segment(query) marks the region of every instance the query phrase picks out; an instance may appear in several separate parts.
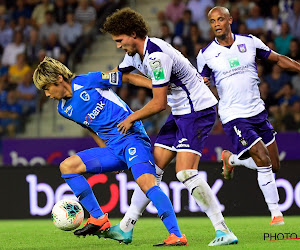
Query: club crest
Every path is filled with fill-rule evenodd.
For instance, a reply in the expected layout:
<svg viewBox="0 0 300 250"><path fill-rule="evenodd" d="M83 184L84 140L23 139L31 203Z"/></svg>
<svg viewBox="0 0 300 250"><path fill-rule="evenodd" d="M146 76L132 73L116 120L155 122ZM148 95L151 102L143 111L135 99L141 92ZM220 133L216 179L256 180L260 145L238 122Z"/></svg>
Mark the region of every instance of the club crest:
<svg viewBox="0 0 300 250"><path fill-rule="evenodd" d="M136 148L132 147L133 148L129 148L128 151L130 155L134 155L136 152Z"/></svg>
<svg viewBox="0 0 300 250"><path fill-rule="evenodd" d="M245 44L241 44L237 45L239 50L241 53L245 53L247 51L246 46Z"/></svg>

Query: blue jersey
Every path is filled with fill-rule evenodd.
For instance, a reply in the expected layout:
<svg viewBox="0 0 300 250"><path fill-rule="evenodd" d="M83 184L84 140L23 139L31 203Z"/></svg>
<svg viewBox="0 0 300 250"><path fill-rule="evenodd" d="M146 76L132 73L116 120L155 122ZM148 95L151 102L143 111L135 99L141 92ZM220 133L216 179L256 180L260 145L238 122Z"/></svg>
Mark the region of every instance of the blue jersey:
<svg viewBox="0 0 300 250"><path fill-rule="evenodd" d="M85 127L91 128L108 145L119 142L124 139L137 138L143 139L150 142L141 121L136 121L126 134L121 134L116 125L127 118L132 112L126 103L120 99L110 87L113 86L120 86L122 79L122 73L120 72L103 73L99 72L94 72L83 75L78 75L71 81L71 85L73 94L72 98L60 100L58 104L58 111L62 116L75 122Z"/></svg>

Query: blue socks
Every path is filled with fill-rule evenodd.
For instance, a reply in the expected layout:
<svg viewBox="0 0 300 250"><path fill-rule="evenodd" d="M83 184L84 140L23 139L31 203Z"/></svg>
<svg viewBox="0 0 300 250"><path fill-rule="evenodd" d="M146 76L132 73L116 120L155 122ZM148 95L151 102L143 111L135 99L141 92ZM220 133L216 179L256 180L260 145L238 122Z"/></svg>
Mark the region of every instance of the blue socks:
<svg viewBox="0 0 300 250"><path fill-rule="evenodd" d="M63 174L62 177L70 187L75 195L79 200L81 204L85 207L92 217L97 218L101 217L104 214L100 207L92 190L85 177L79 174Z"/></svg>
<svg viewBox="0 0 300 250"><path fill-rule="evenodd" d="M182 237L182 235L177 222L176 216L173 209L172 205L169 199L163 192L160 187L156 186L153 186L146 192L146 196L150 199L158 211L158 214L170 234L173 233L178 237Z"/></svg>

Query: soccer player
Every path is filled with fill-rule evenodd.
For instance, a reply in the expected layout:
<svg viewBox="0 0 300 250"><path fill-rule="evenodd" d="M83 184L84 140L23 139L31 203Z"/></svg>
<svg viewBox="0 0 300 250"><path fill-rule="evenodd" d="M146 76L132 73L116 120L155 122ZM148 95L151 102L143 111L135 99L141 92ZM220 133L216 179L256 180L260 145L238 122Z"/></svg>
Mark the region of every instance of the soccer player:
<svg viewBox="0 0 300 250"><path fill-rule="evenodd" d="M223 174L226 179L232 179L235 166L242 165L257 171L257 175L258 183L272 216L272 220L269 225L279 225L284 224L283 216L278 206L279 197L273 173L279 171L280 165L277 145L275 139L275 133L271 124L269 123L263 100L260 98L260 94L258 86L259 82L256 65L255 58L264 59L274 62L282 68L299 72L300 70L300 64L289 58L273 51L269 48L259 39L252 35L238 35L231 32L231 24L233 20L227 8L217 6L211 9L208 14L208 19L215 38L208 46L200 51L197 57L198 70L204 78L212 75L215 80L215 84L219 97L219 115L225 132L231 138L236 154L234 154L226 150L222 151L223 169Z"/></svg>
<svg viewBox="0 0 300 250"><path fill-rule="evenodd" d="M161 245L187 245L186 236L181 234L173 208L169 199L156 184L154 160L151 150L150 140L147 135L141 122L137 121L126 134L122 134L118 131L117 124L132 113L129 107L112 91L111 86L121 86L122 72L105 73L97 72L77 76L68 69L65 65L54 59L47 57L38 65L34 73L33 80L37 88L44 91L48 98L59 100L58 111L60 115L75 122L88 129L96 142L101 147L97 147L82 151L64 160L60 165L62 176L85 208L91 214L84 227L73 232L77 236L86 236L110 228L109 216L103 213L88 182L82 174L87 173L97 174L101 173L124 170L130 168L136 182L158 210L158 214L171 235ZM123 81L128 81L131 76L126 75Z"/></svg>
<svg viewBox="0 0 300 250"><path fill-rule="evenodd" d="M176 155L176 175L179 181L185 185L197 203L210 219L216 231L216 237L209 245L221 245L234 244L238 242L237 237L227 228L215 196L206 181L202 179L198 173L198 165L206 139L214 124L216 116L216 99L205 84L202 77L186 58L169 44L160 39L147 37L148 31L147 24L140 14L129 8L124 8L115 12L106 19L102 31L111 34L118 48L123 49L126 53L124 59L114 71L129 72L137 68L143 75L150 77L152 81L153 98L141 109L131 114L118 124L119 129L122 134L126 134L137 121L153 115L165 109L168 103L172 111L166 122L160 131L155 144L154 155L158 177L162 175L164 169ZM137 187L133 194L130 207L121 222L106 233L97 235L123 241L131 241L133 228L135 223L150 201Z"/></svg>

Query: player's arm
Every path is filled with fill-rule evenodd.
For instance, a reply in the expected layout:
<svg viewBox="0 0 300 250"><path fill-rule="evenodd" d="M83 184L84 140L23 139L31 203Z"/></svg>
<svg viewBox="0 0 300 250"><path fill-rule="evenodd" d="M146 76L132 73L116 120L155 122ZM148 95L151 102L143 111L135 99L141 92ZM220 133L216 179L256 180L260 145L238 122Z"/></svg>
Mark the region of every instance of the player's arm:
<svg viewBox="0 0 300 250"><path fill-rule="evenodd" d="M89 131L92 137L95 141L99 147L105 147L107 146L103 140L90 128L87 128Z"/></svg>
<svg viewBox="0 0 300 250"><path fill-rule="evenodd" d="M130 83L136 86L150 88L148 89L152 89L152 81L149 79L141 75L132 73L124 73L122 78L122 82L129 83Z"/></svg>
<svg viewBox="0 0 300 250"><path fill-rule="evenodd" d="M152 89L152 81L149 79L141 75L133 73L127 73L123 72L122 78L122 82L125 83L129 83L139 87L145 87L151 89ZM112 70L105 73L114 72L119 72L118 67L117 67Z"/></svg>
<svg viewBox="0 0 300 250"><path fill-rule="evenodd" d="M268 60L274 62L280 67L283 69L296 72L300 72L300 63L288 57L277 53L273 51L271 51L270 56L269 54Z"/></svg>
<svg viewBox="0 0 300 250"><path fill-rule="evenodd" d="M131 127L135 121L141 120L151 116L162 111L166 109L167 105L167 96L168 86L169 85L161 87L153 88L152 93L153 91L153 99L148 102L142 109L138 110L130 115L124 120L117 125L119 129L117 130L122 132L121 133L121 134L125 134Z"/></svg>

